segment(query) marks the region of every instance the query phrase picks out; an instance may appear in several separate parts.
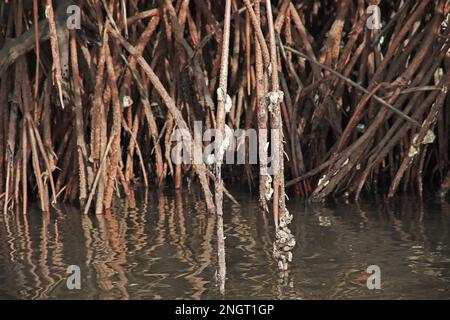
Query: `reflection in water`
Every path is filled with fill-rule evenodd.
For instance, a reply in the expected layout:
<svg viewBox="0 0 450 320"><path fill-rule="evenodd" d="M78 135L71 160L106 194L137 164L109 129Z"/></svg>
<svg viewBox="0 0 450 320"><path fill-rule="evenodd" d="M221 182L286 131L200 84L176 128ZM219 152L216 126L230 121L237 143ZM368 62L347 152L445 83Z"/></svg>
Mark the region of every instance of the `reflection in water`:
<svg viewBox="0 0 450 320"><path fill-rule="evenodd" d="M1 213L0 218L0 298L39 299L59 298L66 299L170 299L187 298L200 299L221 298L215 277L217 261L216 246L216 216L206 212L201 197L195 190L178 192L166 190L161 193L136 193L134 201L116 203L115 209L98 216L84 216L75 208L65 207L46 215L32 208L27 215L17 212ZM280 274L272 255L273 225L271 219L258 209L257 201L247 194L238 192L237 197L242 206L238 207L224 201L224 231L226 238L227 289L225 298L296 299L449 298L450 294L449 203L431 200L422 204L414 199L401 199L389 206L378 200L359 203L337 202L320 205L291 202L290 211L295 217L290 227L297 240L288 274ZM366 288L367 267L374 264L381 267L381 290L370 291ZM81 269L81 290L68 290L66 286L68 265L78 265Z"/></svg>

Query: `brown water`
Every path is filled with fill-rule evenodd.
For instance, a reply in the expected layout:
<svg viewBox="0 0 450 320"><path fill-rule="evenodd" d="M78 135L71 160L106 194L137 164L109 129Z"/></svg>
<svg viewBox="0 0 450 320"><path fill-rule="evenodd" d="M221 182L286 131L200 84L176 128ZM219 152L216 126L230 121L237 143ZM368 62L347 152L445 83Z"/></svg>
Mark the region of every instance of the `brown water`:
<svg viewBox="0 0 450 320"><path fill-rule="evenodd" d="M273 226L269 216L265 216L258 208L256 200L244 192L234 192L242 207L225 203L226 262L227 266L226 298L275 299L409 299L450 298L450 204L430 200L421 205L416 199L402 198L388 208L379 201L356 203L335 202L324 205L313 205L303 202L288 201L294 217L291 228L298 241L288 275L280 275L272 255ZM102 216L83 216L78 210L66 207L45 216L35 209L25 217L20 213L0 214L0 298L19 299L205 299L221 298L215 280L215 216L206 213L200 195L195 191L178 193L168 189L162 194L141 195L136 199L137 209L129 209L129 204L120 202L112 213ZM81 290L69 290L66 285L68 265L78 265L81 269ZM381 290L369 290L366 285L368 265L378 265L381 269Z"/></svg>

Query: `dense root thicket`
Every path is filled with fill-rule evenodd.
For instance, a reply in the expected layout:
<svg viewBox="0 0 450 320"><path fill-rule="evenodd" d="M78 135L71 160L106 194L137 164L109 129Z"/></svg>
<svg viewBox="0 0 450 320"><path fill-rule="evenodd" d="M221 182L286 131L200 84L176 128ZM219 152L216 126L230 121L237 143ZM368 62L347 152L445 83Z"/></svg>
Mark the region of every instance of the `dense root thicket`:
<svg viewBox="0 0 450 320"><path fill-rule="evenodd" d="M214 177L213 167L202 164L174 164L171 157L175 144L171 138L175 129L185 129L193 136L194 121L202 121L205 129L216 127L218 86L223 42L225 1L195 0L160 1L132 0L76 1L81 13L81 29L68 30L67 23L77 11L66 13L71 1L35 1L18 0L0 2L0 192L4 211L37 199L43 211L63 200L79 203L86 212L93 209L98 213L110 208L115 196L126 197L133 203L133 186L140 184L152 189L171 182L178 189L192 179L199 180L209 211L216 210L211 188ZM444 196L450 187L449 154L450 102L446 95L450 80L449 30L447 26L450 7L447 0L395 1L364 0L290 1L231 0L228 79L225 87L231 100L231 109L218 124L223 128L272 128L283 131L277 146L287 162L273 178L263 173L264 165L222 166L226 185L236 175L253 187L258 182L261 206L267 209L271 193L274 214L284 215L284 186L297 196L320 200L330 195L346 195L358 198L362 192L379 192L391 197L403 191L423 193L424 184ZM373 16L367 10L368 5L379 5L381 12L381 28L368 28ZM268 157L266 143L271 136L259 135L259 157ZM232 197L225 188L225 196Z"/></svg>

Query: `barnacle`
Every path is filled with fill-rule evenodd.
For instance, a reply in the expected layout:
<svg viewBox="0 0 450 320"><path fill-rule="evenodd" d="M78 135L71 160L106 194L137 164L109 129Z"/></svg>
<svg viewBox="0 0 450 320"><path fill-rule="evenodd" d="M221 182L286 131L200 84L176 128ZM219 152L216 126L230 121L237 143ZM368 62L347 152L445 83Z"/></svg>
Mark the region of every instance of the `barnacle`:
<svg viewBox="0 0 450 320"><path fill-rule="evenodd" d="M426 136L425 135L423 142L422 140L422 144L432 144L434 141L436 136L435 135L433 131L432 130L428 130Z"/></svg>
<svg viewBox="0 0 450 320"><path fill-rule="evenodd" d="M225 109L226 113L229 113L232 107L232 102L231 98L227 93L226 98Z"/></svg>
<svg viewBox="0 0 450 320"><path fill-rule="evenodd" d="M413 157L419 153L418 149L414 146L414 145L413 143L410 147L409 151L408 152L408 157L412 158Z"/></svg>
<svg viewBox="0 0 450 320"><path fill-rule="evenodd" d="M225 93L221 87L218 87L216 91L217 95L217 99L219 102L224 101L225 97Z"/></svg>
<svg viewBox="0 0 450 320"><path fill-rule="evenodd" d="M274 191L272 187L272 177L270 175L266 175L265 183L264 188L265 186L265 195L267 200L270 200Z"/></svg>
<svg viewBox="0 0 450 320"><path fill-rule="evenodd" d="M122 101L123 108L125 108L130 107L133 103L133 101L130 96L123 96Z"/></svg>

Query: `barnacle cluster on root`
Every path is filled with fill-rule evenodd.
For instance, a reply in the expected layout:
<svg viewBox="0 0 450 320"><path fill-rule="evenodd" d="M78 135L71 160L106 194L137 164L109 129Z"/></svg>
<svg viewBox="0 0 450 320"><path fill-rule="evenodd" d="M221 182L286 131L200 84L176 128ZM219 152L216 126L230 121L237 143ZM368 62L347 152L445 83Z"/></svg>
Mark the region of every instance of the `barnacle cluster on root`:
<svg viewBox="0 0 450 320"><path fill-rule="evenodd" d="M278 269L285 271L288 269L288 262L291 262L293 257L292 250L296 243L296 241L288 226L291 222L293 217L286 208L285 213L281 217L278 231L276 233L276 237L275 241L273 245L273 253L274 257L278 260Z"/></svg>

